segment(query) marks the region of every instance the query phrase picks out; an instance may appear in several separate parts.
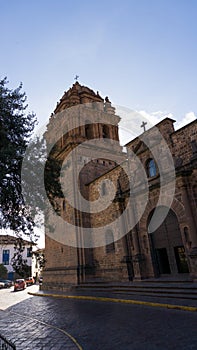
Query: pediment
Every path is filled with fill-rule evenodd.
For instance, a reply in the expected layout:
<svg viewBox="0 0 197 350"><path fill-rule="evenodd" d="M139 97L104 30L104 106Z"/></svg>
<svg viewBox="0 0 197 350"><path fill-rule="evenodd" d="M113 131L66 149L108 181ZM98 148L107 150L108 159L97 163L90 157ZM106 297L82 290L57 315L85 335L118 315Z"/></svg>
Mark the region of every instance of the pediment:
<svg viewBox="0 0 197 350"><path fill-rule="evenodd" d="M144 152L148 150L148 148L140 139L133 149L133 152L137 155Z"/></svg>

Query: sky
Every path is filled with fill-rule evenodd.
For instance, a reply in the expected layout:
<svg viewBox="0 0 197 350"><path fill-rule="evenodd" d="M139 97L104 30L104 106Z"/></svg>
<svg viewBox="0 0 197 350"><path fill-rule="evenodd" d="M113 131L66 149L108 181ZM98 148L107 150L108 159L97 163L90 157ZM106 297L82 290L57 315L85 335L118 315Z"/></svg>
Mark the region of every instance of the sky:
<svg viewBox="0 0 197 350"><path fill-rule="evenodd" d="M28 98L28 111L36 113L40 127L45 124L65 90L69 89L75 81L74 76L79 74L79 82L100 93L102 97L108 96L115 105L122 106L136 113L140 113L141 120L148 119L154 124L167 116L177 120L175 127L180 127L195 119L197 114L197 0L102 0L98 1L38 0L31 1L21 0L0 0L0 68L0 78L7 76L10 88L16 88L21 81Z"/></svg>
<svg viewBox="0 0 197 350"><path fill-rule="evenodd" d="M108 96L113 103L141 113L155 122L167 115L178 121L177 126L181 126L197 116L197 100L196 96L197 84L197 0L124 0L120 1L102 0L98 2L87 0L82 1L76 0L72 1L64 0L5 1L0 0L0 30L1 34L0 77L8 76L10 88L15 88L21 81L28 98L29 112L34 111L41 125L46 122L63 94L74 82L75 74L79 75L79 82L99 92L103 97Z"/></svg>

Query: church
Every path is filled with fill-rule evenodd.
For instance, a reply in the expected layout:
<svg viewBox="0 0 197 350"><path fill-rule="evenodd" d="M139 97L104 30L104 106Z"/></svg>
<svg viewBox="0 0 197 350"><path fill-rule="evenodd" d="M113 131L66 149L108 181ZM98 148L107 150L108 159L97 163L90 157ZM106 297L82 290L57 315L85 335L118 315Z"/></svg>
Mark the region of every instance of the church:
<svg viewBox="0 0 197 350"><path fill-rule="evenodd" d="M70 89L66 91L50 117L45 136L52 157L61 164L60 180L64 196L57 198L58 215L53 213L49 214L46 219L45 246L46 265L43 275L43 288L63 290L83 283L102 282L127 282L166 278L178 280L197 281L197 120L175 131L173 118L166 118L150 129L146 130L122 147L119 141L119 127L120 119L108 97L103 98L96 92L76 81Z"/></svg>

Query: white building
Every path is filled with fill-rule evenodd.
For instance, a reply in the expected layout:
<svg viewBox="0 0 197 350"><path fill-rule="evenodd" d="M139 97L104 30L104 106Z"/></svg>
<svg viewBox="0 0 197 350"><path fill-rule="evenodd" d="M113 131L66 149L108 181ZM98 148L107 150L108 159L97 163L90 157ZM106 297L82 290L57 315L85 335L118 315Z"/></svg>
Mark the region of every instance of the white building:
<svg viewBox="0 0 197 350"><path fill-rule="evenodd" d="M42 276L42 274L45 262L44 253L44 249L36 249L36 247L35 246L32 252L32 276L35 277L36 281L38 281L40 276Z"/></svg>
<svg viewBox="0 0 197 350"><path fill-rule="evenodd" d="M9 235L0 235L0 264L4 265L8 271L8 279L13 280L14 278L14 271L11 262L12 259L16 250L15 249L15 245L17 241L17 237L16 237ZM27 265L30 266L30 272L32 268L32 242L29 242L25 240L22 241L24 249L22 253L22 255L23 259L27 261ZM29 274L32 275L32 272Z"/></svg>

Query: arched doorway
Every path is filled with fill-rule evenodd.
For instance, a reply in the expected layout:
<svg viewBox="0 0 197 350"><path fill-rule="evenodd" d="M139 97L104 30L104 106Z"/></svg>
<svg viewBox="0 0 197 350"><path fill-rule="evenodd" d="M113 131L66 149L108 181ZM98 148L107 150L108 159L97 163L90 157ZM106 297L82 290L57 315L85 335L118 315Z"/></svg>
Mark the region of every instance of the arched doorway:
<svg viewBox="0 0 197 350"><path fill-rule="evenodd" d="M153 264L156 276L165 275L167 274L176 275L180 273L189 273L188 266L185 251L177 218L175 213L170 209L165 219L159 227L153 232L149 234L150 244L151 248L151 252ZM167 209L161 206L158 209L158 215L162 214L162 211ZM148 226L149 224L154 212L154 209L150 214L148 220Z"/></svg>

